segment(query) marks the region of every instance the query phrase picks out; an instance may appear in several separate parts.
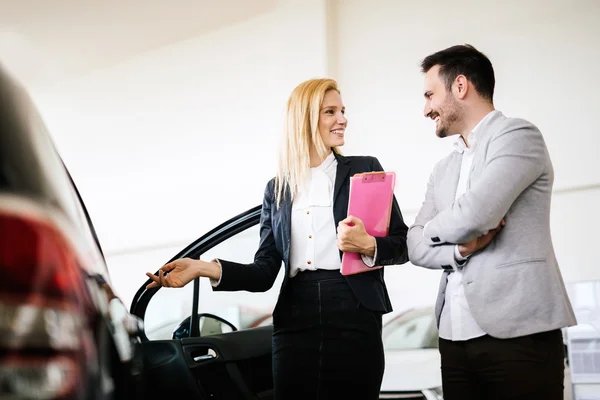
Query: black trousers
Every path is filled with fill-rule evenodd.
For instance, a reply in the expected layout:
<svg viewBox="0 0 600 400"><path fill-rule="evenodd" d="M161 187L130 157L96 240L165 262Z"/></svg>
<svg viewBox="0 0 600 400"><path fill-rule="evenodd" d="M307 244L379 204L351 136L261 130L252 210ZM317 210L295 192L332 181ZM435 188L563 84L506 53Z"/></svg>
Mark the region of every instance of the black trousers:
<svg viewBox="0 0 600 400"><path fill-rule="evenodd" d="M441 363L444 400L562 400L564 389L564 349L561 330L555 330L511 339L497 339L488 335L465 341L449 341L440 338L439 345L441 356Z"/></svg>
<svg viewBox="0 0 600 400"><path fill-rule="evenodd" d="M273 368L275 399L280 400L308 400L347 399L378 400L384 369L384 355L381 336L382 320L381 313L368 310L360 305L340 271L303 271L290 280L282 296L274 322L273 347Z"/></svg>

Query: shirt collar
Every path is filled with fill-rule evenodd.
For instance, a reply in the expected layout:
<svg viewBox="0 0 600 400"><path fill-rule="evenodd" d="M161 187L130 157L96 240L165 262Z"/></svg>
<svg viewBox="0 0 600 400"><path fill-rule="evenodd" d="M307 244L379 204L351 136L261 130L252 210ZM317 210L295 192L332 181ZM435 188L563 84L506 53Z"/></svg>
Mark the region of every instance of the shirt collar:
<svg viewBox="0 0 600 400"><path fill-rule="evenodd" d="M481 119L478 123L469 134L468 137L470 147L467 147L462 136L460 134L457 139L454 143L454 150L459 153L463 153L465 151L472 151L476 147L477 139L478 135L477 134L483 124L489 120L494 114L498 112L497 110L493 110Z"/></svg>
<svg viewBox="0 0 600 400"><path fill-rule="evenodd" d="M318 166L313 168L314 170L323 171L327 170L336 160L333 151L323 160L323 162Z"/></svg>

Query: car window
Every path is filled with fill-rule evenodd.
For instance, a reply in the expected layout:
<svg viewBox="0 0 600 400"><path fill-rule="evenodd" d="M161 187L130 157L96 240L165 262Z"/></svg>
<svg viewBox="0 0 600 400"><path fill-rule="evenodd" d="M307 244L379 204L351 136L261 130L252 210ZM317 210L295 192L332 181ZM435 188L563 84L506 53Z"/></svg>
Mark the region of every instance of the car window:
<svg viewBox="0 0 600 400"><path fill-rule="evenodd" d="M429 314L422 315L407 319L392 320L389 324L384 327L384 348L387 350L407 350L425 348L432 348L437 347L437 330L435 329L434 316Z"/></svg>
<svg viewBox="0 0 600 400"><path fill-rule="evenodd" d="M191 283L182 288L161 288L153 297L150 301L145 314L144 323L144 327L146 335L150 340L163 340L171 339L173 332L185 318L189 317L192 309L193 289L193 285Z"/></svg>
<svg viewBox="0 0 600 400"><path fill-rule="evenodd" d="M200 279L200 287L198 313L208 313L216 315L229 321L238 329L244 329L250 327L263 316L271 313L276 302L282 278L282 268L274 285L267 293L252 293L244 291L230 292L213 291L209 279ZM177 289L171 288L162 288L154 295L148 304L144 319L146 337L151 340L171 339L173 330L177 328L184 319L190 316L193 298L193 284L189 283L186 287ZM259 226L256 225L228 239L211 249L201 256L201 260L210 261L215 258L244 263L252 263L259 241Z"/></svg>

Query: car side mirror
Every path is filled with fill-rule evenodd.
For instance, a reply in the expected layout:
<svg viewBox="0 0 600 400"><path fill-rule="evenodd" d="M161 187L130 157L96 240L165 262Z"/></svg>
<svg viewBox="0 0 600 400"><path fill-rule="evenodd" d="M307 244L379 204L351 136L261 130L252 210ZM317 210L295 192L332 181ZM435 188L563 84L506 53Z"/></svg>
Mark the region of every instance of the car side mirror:
<svg viewBox="0 0 600 400"><path fill-rule="evenodd" d="M238 330L231 322L213 314L204 313L196 315L199 321L200 337L221 334ZM190 321L191 317L188 317L183 320L173 332L172 338L175 339L191 338L190 327Z"/></svg>

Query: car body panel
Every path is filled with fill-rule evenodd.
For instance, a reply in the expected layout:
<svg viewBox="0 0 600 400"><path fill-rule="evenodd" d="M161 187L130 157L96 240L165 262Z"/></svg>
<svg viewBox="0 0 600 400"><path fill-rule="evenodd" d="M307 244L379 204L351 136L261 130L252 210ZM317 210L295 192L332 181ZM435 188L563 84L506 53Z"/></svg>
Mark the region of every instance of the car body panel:
<svg viewBox="0 0 600 400"><path fill-rule="evenodd" d="M0 67L0 220L3 234L7 239L16 237L14 221L49 236L38 238L48 247L38 247L29 267L32 271L26 288L20 292L7 287L0 291L0 306L16 311L11 314L4 314L0 328L4 333L0 345L0 368L5 376L19 374L16 362L26 363L33 358L37 359L37 365L52 365L52 355L73 363L62 378L66 383L77 370L74 384L56 390L56 396L68 396L72 398L132 398L136 389L130 368L135 355L135 337L138 321L129 314L123 304L113 293L104 257L91 220L67 169L64 165L34 105L23 88ZM42 258L67 251L76 263L73 279L64 289L66 303L56 304L48 292L43 291L51 282L44 278L49 271ZM34 334L41 338L53 338L52 330L58 329L66 332L68 319L54 326L49 322L59 314L61 309L77 310L78 330L72 330L72 347L85 356L73 358L54 341L46 342L26 340ZM0 382L0 387L11 392L0 392L0 396L17 396L42 390L43 382L33 380L29 386L7 386ZM16 281L18 271L3 263L0 267L6 282ZM19 320L26 310L32 316L37 315L41 324L31 325ZM3 247L3 260L10 260L10 254L18 249ZM22 242L17 242L19 247L28 246L25 235ZM47 373L40 367L36 367L40 374ZM35 265L36 256L41 261Z"/></svg>

